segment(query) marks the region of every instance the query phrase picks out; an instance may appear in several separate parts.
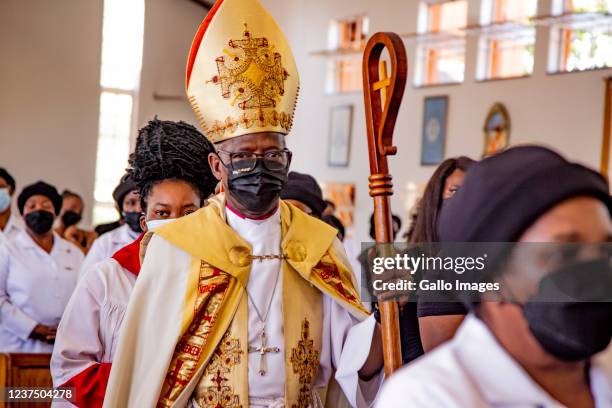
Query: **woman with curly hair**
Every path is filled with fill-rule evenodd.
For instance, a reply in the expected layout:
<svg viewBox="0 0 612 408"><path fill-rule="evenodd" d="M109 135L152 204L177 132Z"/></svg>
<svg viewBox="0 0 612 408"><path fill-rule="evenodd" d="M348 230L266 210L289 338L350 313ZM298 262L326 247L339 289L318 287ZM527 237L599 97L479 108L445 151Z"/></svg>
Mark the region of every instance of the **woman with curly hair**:
<svg viewBox="0 0 612 408"><path fill-rule="evenodd" d="M84 273L66 309L59 326L51 366L55 386L74 387L76 396L76 405L80 407L101 407L103 400L119 331L130 295L140 270L139 248L144 233L137 240L115 253L111 258L99 263ZM144 212L140 220L143 231L155 229L160 225L197 211L214 191L216 180L212 174L207 161L208 155L215 150L209 141L194 127L183 122L162 121L157 118L140 130L135 151L130 157L128 172L140 190L141 205Z"/></svg>

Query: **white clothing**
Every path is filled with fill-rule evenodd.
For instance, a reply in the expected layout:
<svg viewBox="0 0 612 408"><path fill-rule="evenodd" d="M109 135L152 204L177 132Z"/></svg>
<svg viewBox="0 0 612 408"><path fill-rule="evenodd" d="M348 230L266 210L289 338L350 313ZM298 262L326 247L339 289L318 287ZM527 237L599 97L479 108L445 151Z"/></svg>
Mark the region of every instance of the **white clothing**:
<svg viewBox="0 0 612 408"><path fill-rule="evenodd" d="M54 387L60 386L92 365L98 363L110 363L113 359L120 326L121 326L130 295L136 280L136 275L122 267L115 259L110 258L97 264L80 279L74 292L67 305L61 321L59 325L51 362L51 369Z"/></svg>
<svg viewBox="0 0 612 408"><path fill-rule="evenodd" d="M55 233L52 251L48 254L36 244L26 231L22 230L15 238L0 246L0 323L0 352L50 353L53 346L41 341L30 339L29 336L37 324L57 327L65 307L75 287L83 257L81 250Z"/></svg>
<svg viewBox="0 0 612 408"><path fill-rule="evenodd" d="M18 234L18 233L24 229L23 220L17 216L13 213L10 214L7 224L4 229L5 230L0 230L0 244L5 240L10 240L15 238Z"/></svg>
<svg viewBox="0 0 612 408"><path fill-rule="evenodd" d="M435 407L456 408L471 407L475 408L486 407L521 408L533 407L550 408L559 408L564 407L542 389L506 351L497 341L484 323L473 315L468 315L458 330L453 339L395 373L387 382L376 404L376 408L423 407ZM612 407L612 374L610 368L598 364L594 361L590 369L591 388L597 408Z"/></svg>
<svg viewBox="0 0 612 408"><path fill-rule="evenodd" d="M365 399L373 400L373 396L358 395L358 371L368 357L375 322L373 316L361 323L329 296L324 295L324 316L322 348L320 358L320 368L313 388L325 387L328 383L335 367L340 375L339 382L352 405L356 406L358 400L367 407ZM281 260L254 261L252 265L247 288L252 300L263 317L270 302L270 296L274 295L266 327L268 345L279 347L280 352L267 354L266 359L269 375L261 376L258 372L260 357L257 353L249 353L248 360L249 384L249 398L280 398L284 396L285 362L282 305L282 287ZM254 220L242 218L231 211L226 211L227 222L238 234L250 244L254 255L281 255L281 238L280 209L266 220ZM248 304L249 328L249 345L258 346L262 325L250 300ZM345 364L355 368L354 373L344 367L339 368L342 352L352 350L345 355ZM352 344L345 341L353 326L356 332L360 331L361 335L354 338ZM277 275L279 280L276 290L272 293L274 282Z"/></svg>
<svg viewBox="0 0 612 408"><path fill-rule="evenodd" d="M121 332L115 361L124 361L121 370L113 364L104 404L105 408L120 405L147 407L155 405L181 330L182 302L171 302L153 316L146 312L151 309L145 304L150 298L149 281L159 280L158 270L166 268L188 270L192 256L155 234L149 242L146 255L126 314L124 327ZM352 406L369 407L384 379L383 371L368 382L359 381L358 372L368 358L376 320L371 316L360 322L330 297L324 294L324 318L320 366L315 383L315 388L327 385L335 368L335 376ZM272 286L282 266L279 260L253 261L247 289L259 311L264 315L272 295L272 302L266 326L267 345L281 348L280 353L270 353L266 355L268 375L260 376L257 372L260 361L257 353L250 353L248 359L249 381L249 398L253 400L277 400L284 397L285 370L283 322L281 309L282 289L282 274L273 295ZM280 210L265 220L244 219L227 210L227 223L252 246L254 255L280 254L281 235ZM253 307L249 302L249 324L248 328L249 344L258 346L261 324ZM181 274L164 283L165 295L186 293L188 274ZM340 243L337 239L334 244L340 254L344 254ZM160 321L174 324L164 324L164 330L160 331L158 326ZM176 405L183 406L194 401L188 399ZM162 298L159 293L153 300L160 302Z"/></svg>
<svg viewBox="0 0 612 408"><path fill-rule="evenodd" d="M87 271L91 269L99 262L110 258L120 249L136 240L140 234L132 231L127 224L125 224L117 228L100 236L99 238L95 240L86 256L81 268L80 277L82 277Z"/></svg>

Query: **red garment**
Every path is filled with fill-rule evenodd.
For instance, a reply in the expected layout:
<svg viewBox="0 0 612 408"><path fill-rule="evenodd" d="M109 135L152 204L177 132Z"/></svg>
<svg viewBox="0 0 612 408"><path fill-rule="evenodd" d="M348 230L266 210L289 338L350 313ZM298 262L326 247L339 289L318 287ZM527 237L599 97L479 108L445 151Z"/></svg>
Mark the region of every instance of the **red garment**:
<svg viewBox="0 0 612 408"><path fill-rule="evenodd" d="M114 259L125 269L138 276L141 267L140 262L140 245L143 238L145 234L141 234L135 241L117 251L112 257Z"/></svg>
<svg viewBox="0 0 612 408"><path fill-rule="evenodd" d="M268 212L258 217L254 218L248 216L243 214L238 210L231 206L230 202L226 202L226 208L236 215L242 219L247 219L259 221L260 220L264 220L272 216L277 211L278 207L279 206L277 206Z"/></svg>
<svg viewBox="0 0 612 408"><path fill-rule="evenodd" d="M109 377L111 369L111 363L95 363L75 376L65 383L60 386L63 388L74 388L75 397L70 402L80 408L98 408L102 407Z"/></svg>
<svg viewBox="0 0 612 408"><path fill-rule="evenodd" d="M75 399L71 402L79 408L102 408L107 385L111 370L112 363L94 363L62 385L61 387L74 388L75 394ZM141 234L138 239L119 250L112 257L125 269L137 276L140 271L140 244L145 234Z"/></svg>

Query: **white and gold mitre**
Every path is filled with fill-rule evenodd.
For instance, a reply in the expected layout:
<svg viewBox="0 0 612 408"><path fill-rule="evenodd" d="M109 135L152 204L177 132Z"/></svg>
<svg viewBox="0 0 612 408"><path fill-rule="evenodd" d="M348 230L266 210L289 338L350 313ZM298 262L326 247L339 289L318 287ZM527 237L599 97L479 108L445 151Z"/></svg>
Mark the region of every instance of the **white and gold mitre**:
<svg viewBox="0 0 612 408"><path fill-rule="evenodd" d="M288 134L291 128L299 89L299 77L296 64L286 38L273 18L258 0L218 0L200 26L191 46L186 73L186 88L188 99L207 138L214 143L247 134L269 131Z"/></svg>

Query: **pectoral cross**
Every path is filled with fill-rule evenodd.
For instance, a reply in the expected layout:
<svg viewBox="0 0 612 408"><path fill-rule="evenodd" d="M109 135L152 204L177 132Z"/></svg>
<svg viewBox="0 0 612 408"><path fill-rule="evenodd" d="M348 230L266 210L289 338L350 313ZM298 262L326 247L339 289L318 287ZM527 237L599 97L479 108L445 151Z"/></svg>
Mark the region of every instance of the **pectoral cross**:
<svg viewBox="0 0 612 408"><path fill-rule="evenodd" d="M390 79L387 74L387 70L386 61L382 60L380 62L380 80L376 82L371 86L374 91L380 91L382 105L384 106L386 99L386 93L387 89L391 84Z"/></svg>
<svg viewBox="0 0 612 408"><path fill-rule="evenodd" d="M264 329L260 336L261 343L260 347L249 346L248 351L250 353L256 352L260 354L260 359L259 372L260 376L264 376L267 373L266 356L267 353L276 353L280 352L280 347L267 347L267 337Z"/></svg>

